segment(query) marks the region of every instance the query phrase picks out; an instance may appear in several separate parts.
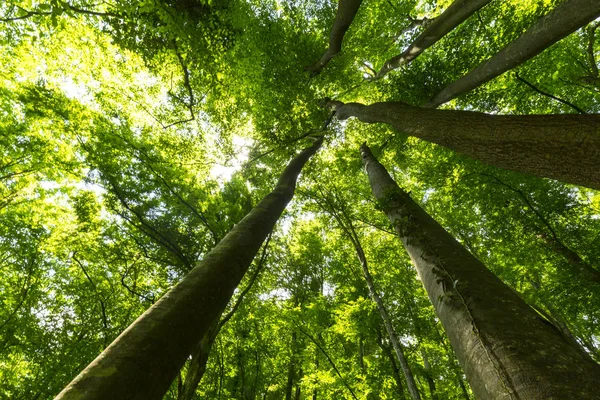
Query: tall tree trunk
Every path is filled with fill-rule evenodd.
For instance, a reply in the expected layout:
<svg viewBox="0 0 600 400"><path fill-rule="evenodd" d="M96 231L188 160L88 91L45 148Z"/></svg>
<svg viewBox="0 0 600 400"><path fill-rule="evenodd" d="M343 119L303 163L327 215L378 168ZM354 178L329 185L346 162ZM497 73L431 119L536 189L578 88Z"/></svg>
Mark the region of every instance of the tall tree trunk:
<svg viewBox="0 0 600 400"><path fill-rule="evenodd" d="M434 110L415 107L399 102L384 102L367 105L356 103L345 104L338 101L329 101L327 105L336 110L337 118L342 120L351 117L356 117L363 122L372 123L381 122L391 124L397 131L438 144L473 158L501 168L522 172L584 186L600 190L600 115L533 115L515 116L491 115L470 111Z"/></svg>
<svg viewBox="0 0 600 400"><path fill-rule="evenodd" d="M431 369L427 354L422 347L420 351L422 356L425 373L425 378L428 384L429 389L432 400L438 400L438 398L435 383L432 376Z"/></svg>
<svg viewBox="0 0 600 400"><path fill-rule="evenodd" d="M540 19L517 39L509 44L493 56L468 73L446 87L424 106L428 108L434 108L475 88L530 59L561 39L600 16L600 2L596 0L565 0L557 7Z"/></svg>
<svg viewBox="0 0 600 400"><path fill-rule="evenodd" d="M389 218L412 260L437 314L446 332L476 396L482 399L524 399L531 400L555 398L560 399L598 399L596 384L600 379L600 366L565 340L561 333L525 303L518 294L504 284L439 225L404 192L399 188L381 164L376 160L367 146L362 145L361 154L374 195Z"/></svg>
<svg viewBox="0 0 600 400"><path fill-rule="evenodd" d="M294 386L295 367L296 347L297 337L296 332L292 332L291 341L291 351L290 360L288 368L288 374L285 395L286 400L292 400L292 393Z"/></svg>
<svg viewBox="0 0 600 400"><path fill-rule="evenodd" d="M433 20L427 28L400 54L386 61L381 69L375 75L374 79L379 79L391 71L409 63L459 25L467 19L471 15L489 3L492 0L455 0L443 13Z"/></svg>
<svg viewBox="0 0 600 400"><path fill-rule="evenodd" d="M297 155L284 170L275 188L219 242L196 267L132 324L56 397L61 400L80 399L138 399L142 400L161 399L194 347L222 312L266 237L293 196L298 175L308 160L321 146L323 140L321 136L314 144Z"/></svg>
<svg viewBox="0 0 600 400"><path fill-rule="evenodd" d="M321 204L327 211L331 213L353 245L362 268L363 275L367 284L370 296L375 304L384 323L384 326L391 342L401 367L406 380L409 393L413 400L420 400L420 394L415 381L414 377L404 353L404 347L400 342L392 324L391 319L384 304L375 287L373 279L369 269L368 262L360 241L353 224L352 219L344 210L338 211L334 203L325 195L323 201L326 205Z"/></svg>
<svg viewBox="0 0 600 400"><path fill-rule="evenodd" d="M396 384L399 397L400 400L404 400L405 398L402 381L397 364L396 365L396 360L392 352L388 346L383 343L383 339L379 328L378 330L378 343L380 347L383 351L389 360L392 366L392 373Z"/></svg>
<svg viewBox="0 0 600 400"><path fill-rule="evenodd" d="M420 400L420 394L415 381L414 377L404 353L404 347L400 342L392 324L391 320L383 302L376 289L368 267L368 263L361 245L356 236L354 236L353 243L362 267L364 277L367 283L370 295L376 305L393 348L396 354L397 358L406 380L408 389L410 396L413 400ZM354 232L352 225L350 225L350 229Z"/></svg>
<svg viewBox="0 0 600 400"><path fill-rule="evenodd" d="M178 393L178 400L188 400L192 399L199 384L206 370L206 367L212 346L220 330L218 318L210 327L196 347L191 356L190 364L181 389Z"/></svg>
<svg viewBox="0 0 600 400"><path fill-rule="evenodd" d="M241 304L245 296L253 286L265 265L268 246L271 239L271 235L269 235L263 247L263 251L255 269L246 286L239 295L236 301L227 314L220 316L212 325L198 344L191 356L190 364L181 389L178 393L178 400L190 400L192 399L201 380L206 370L206 367L212 346L217 336L223 327L233 316Z"/></svg>
<svg viewBox="0 0 600 400"><path fill-rule="evenodd" d="M329 46L326 51L316 63L309 67L306 67L305 70L309 71L314 75L319 74L332 58L340 52L342 48L342 43L346 32L350 26L363 0L338 0L338 7L336 15L329 38Z"/></svg>

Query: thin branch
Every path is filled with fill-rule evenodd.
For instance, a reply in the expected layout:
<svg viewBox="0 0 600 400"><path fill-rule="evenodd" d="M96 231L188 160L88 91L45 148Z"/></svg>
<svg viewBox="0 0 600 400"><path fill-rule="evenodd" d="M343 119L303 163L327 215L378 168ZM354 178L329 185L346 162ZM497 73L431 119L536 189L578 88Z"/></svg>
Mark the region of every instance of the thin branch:
<svg viewBox="0 0 600 400"><path fill-rule="evenodd" d="M261 158L276 151L284 146L288 146L307 137L326 131L333 119L335 112L331 112L320 128L312 129L301 135L297 137L284 142L282 146L275 147L263 153L262 153L248 161L247 164L250 164L255 162Z"/></svg>
<svg viewBox="0 0 600 400"><path fill-rule="evenodd" d="M322 346L318 342L318 341L307 332L302 329L298 323L295 323L297 330L310 339L309 340L314 343L327 359L335 371L342 381L344 385L350 392L352 396L355 400L359 400L358 399L353 390L344 378L340 372L331 358Z"/></svg>
<svg viewBox="0 0 600 400"><path fill-rule="evenodd" d="M106 348L107 344L108 327L108 323L105 304L94 282L84 266L76 257L76 253L75 251L71 257L79 266L83 272L92 287L95 295L99 302L101 307L102 321L104 329L104 345Z"/></svg>
<svg viewBox="0 0 600 400"><path fill-rule="evenodd" d="M183 73L184 80L183 84L187 90L189 98L189 101L185 101L170 91L168 92L171 96L186 106L190 113L190 118L184 120L180 120L167 125L163 127L165 129L178 124L189 122L195 120L195 116L194 107L196 103L192 88L190 82L190 73L184 60L175 43L173 43L175 52Z"/></svg>
<svg viewBox="0 0 600 400"><path fill-rule="evenodd" d="M52 11L47 11L27 10L18 6L16 7L26 13L20 16L4 18L0 18L0 22L10 22L14 21L27 19L36 16L48 16L57 14L54 9L58 9L61 14L66 12L68 10L76 13L104 17L123 18L123 16L121 15L109 12L101 12L90 10L83 9L64 3L62 4L67 8L57 7L53 7Z"/></svg>
<svg viewBox="0 0 600 400"><path fill-rule="evenodd" d="M229 312L220 320L218 325L217 332L229 321L240 306L245 296L251 289L256 281L258 276L264 267L267 256L268 247L272 236L272 232L267 238L263 247L262 253L256 268L247 285L237 298L236 302Z"/></svg>
<svg viewBox="0 0 600 400"><path fill-rule="evenodd" d="M596 22L591 24L590 24L587 30L589 38L588 39L587 55L590 66L591 72L593 77L598 78L599 76L599 72L595 56L594 48L595 42L595 33L599 26L600 26L600 22Z"/></svg>
<svg viewBox="0 0 600 400"><path fill-rule="evenodd" d="M523 78L517 73L519 72L515 72L515 75L518 80L525 84L533 90L538 93L544 96L548 97L566 105L572 108L581 114L588 114L576 105L566 100L560 98L542 90L538 88L524 78Z"/></svg>
<svg viewBox="0 0 600 400"><path fill-rule="evenodd" d="M127 267L127 262L125 261L126 268L125 272L121 275L121 284L127 291L136 296L144 299L152 304L156 301L155 300L154 296L150 297L144 295L138 292L131 288L125 283L125 279L138 260L139 260L140 256L138 256L138 258L133 262L131 266ZM135 282L134 280L134 284L135 286Z"/></svg>

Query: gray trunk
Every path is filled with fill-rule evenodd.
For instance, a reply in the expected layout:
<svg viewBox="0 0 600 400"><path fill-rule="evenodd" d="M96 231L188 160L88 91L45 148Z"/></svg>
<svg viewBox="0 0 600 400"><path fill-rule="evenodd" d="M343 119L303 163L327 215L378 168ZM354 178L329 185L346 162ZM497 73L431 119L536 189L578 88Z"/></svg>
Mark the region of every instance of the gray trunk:
<svg viewBox="0 0 600 400"><path fill-rule="evenodd" d="M161 399L187 358L193 351L195 346L221 314L260 247L294 194L297 178L304 165L322 144L322 137L310 147L304 150L292 160L282 174L274 190L269 194L247 215L219 243L196 267L132 324L57 396L56 400L87 399L144 400Z"/></svg>
<svg viewBox="0 0 600 400"><path fill-rule="evenodd" d="M470 111L434 110L410 106L399 102L385 102L368 105L331 101L327 104L335 110L339 120L355 117L364 122L373 123L377 122L388 123L400 132L447 147L462 154L498 167L562 181L600 190L600 115L533 115L515 116L491 115Z"/></svg>
<svg viewBox="0 0 600 400"><path fill-rule="evenodd" d="M339 0L337 12L330 35L329 43L329 47L319 60L313 65L304 69L308 71L311 71L313 75L319 74L332 58L340 52L342 48L342 43L346 32L350 26L363 0Z"/></svg>
<svg viewBox="0 0 600 400"><path fill-rule="evenodd" d="M514 291L504 284L439 225L404 192L396 184L384 168L374 157L367 146L362 145L361 154L374 195L394 226L416 269L477 398L486 399L575 399L582 400L598 398L597 384L600 380L600 366L589 359L587 355L573 347L556 328L527 305Z"/></svg>
<svg viewBox="0 0 600 400"><path fill-rule="evenodd" d="M376 289L371 275L368 266L367 260L361 245L355 236L353 242L362 266L363 274L367 283L370 295L375 303L382 319L387 333L397 358L406 380L409 393L413 400L420 400L421 397L408 362L404 354L404 348L400 342L391 322L391 320L383 302Z"/></svg>
<svg viewBox="0 0 600 400"><path fill-rule="evenodd" d="M530 59L561 39L592 21L600 15L600 0L566 0L549 13L541 18L517 39L509 44L493 56L468 73L446 87L429 102L425 107L434 108L475 88Z"/></svg>
<svg viewBox="0 0 600 400"><path fill-rule="evenodd" d="M379 79L391 71L409 63L459 25L471 15L489 3L492 0L456 0L439 16L400 54L388 60L380 70L376 74L375 79Z"/></svg>

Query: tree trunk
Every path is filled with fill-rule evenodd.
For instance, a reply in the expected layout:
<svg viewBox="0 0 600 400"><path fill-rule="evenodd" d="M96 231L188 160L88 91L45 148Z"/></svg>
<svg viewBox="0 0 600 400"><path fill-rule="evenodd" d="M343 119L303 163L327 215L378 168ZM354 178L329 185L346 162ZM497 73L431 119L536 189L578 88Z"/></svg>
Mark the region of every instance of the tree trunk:
<svg viewBox="0 0 600 400"><path fill-rule="evenodd" d="M296 332L292 332L291 341L291 350L287 381L285 396L286 400L292 400L292 393L294 386L294 377L296 373L295 370L295 359L296 355L295 353L297 337Z"/></svg>
<svg viewBox="0 0 600 400"><path fill-rule="evenodd" d="M371 275L368 266L367 260L361 245L354 236L353 243L362 267L363 274L367 283L370 295L376 305L380 315L384 323L385 328L396 354L397 358L406 380L408 389L410 396L413 400L420 400L421 397L408 362L404 354L404 348L400 342L394 329L391 320L383 302L376 289ZM351 224L350 229L354 232Z"/></svg>
<svg viewBox="0 0 600 400"><path fill-rule="evenodd" d="M428 386L430 391L431 399L434 400L438 400L438 398L435 383L432 376L431 372L431 368L429 362L426 352L421 348L421 350L420 351L423 359L423 363L425 372L425 378L428 384Z"/></svg>
<svg viewBox="0 0 600 400"><path fill-rule="evenodd" d="M386 61L383 66L377 73L374 78L377 79L381 78L390 71L398 68L409 63L459 25L467 19L471 15L489 3L492 0L455 0L443 13L433 20L427 28L400 54Z"/></svg>
<svg viewBox="0 0 600 400"><path fill-rule="evenodd" d="M304 150L293 159L283 172L275 188L219 242L196 267L131 325L57 396L56 400L85 399L138 399L142 400L161 399L194 347L222 312L266 237L293 196L298 175L308 160L322 146L322 136L310 147Z"/></svg>
<svg viewBox="0 0 600 400"><path fill-rule="evenodd" d="M390 362L392 366L392 371L394 379L395 380L399 397L400 400L404 400L405 398L402 382L401 376L400 376L398 367L396 363L395 358L392 352L388 346L384 344L381 335L380 329L378 329L378 343L380 347L386 355Z"/></svg>
<svg viewBox="0 0 600 400"><path fill-rule="evenodd" d="M517 39L509 44L493 56L468 73L446 87L424 106L428 108L434 108L471 90L532 58L550 46L576 30L592 21L600 15L600 2L596 0L565 0L556 8L540 19Z"/></svg>
<svg viewBox="0 0 600 400"><path fill-rule="evenodd" d="M472 111L433 110L410 106L399 102L385 102L366 105L355 103L346 104L336 101L329 101L328 105L336 110L337 118L343 120L353 116L367 123L383 122L391 125L400 132L441 145L470 157L498 167L562 181L600 190L600 115L532 115L516 116L490 115Z"/></svg>
<svg viewBox="0 0 600 400"><path fill-rule="evenodd" d="M191 356L190 364L181 391L178 392L178 400L190 400L192 399L201 380L206 370L206 367L212 346L220 330L219 320L217 319L210 327L196 347Z"/></svg>
<svg viewBox="0 0 600 400"><path fill-rule="evenodd" d="M319 74L323 68L327 65L330 60L341 51L343 39L346 32L350 26L363 0L338 0L338 7L336 15L330 35L329 43L329 47L319 60L313 65L304 69L311 72L313 76Z"/></svg>
<svg viewBox="0 0 600 400"><path fill-rule="evenodd" d="M374 195L394 226L415 266L476 396L482 399L589 399L598 399L596 384L600 379L600 367L566 341L559 331L528 306L514 291L504 284L439 225L404 192L399 188L384 168L374 157L367 146L362 145L361 154Z"/></svg>

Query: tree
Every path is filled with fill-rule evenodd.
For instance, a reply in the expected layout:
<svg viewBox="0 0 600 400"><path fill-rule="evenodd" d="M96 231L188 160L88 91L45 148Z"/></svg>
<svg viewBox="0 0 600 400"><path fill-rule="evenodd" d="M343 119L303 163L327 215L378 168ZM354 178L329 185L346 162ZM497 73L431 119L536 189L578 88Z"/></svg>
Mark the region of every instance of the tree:
<svg viewBox="0 0 600 400"><path fill-rule="evenodd" d="M417 269L430 298L476 395L483 398L520 397L526 398L567 397L575 393L583 399L596 397L594 383L600 376L600 367L585 353L570 343L551 322L544 319L532 309L513 291L505 285L418 206L407 193L401 190L383 167L375 158L367 146L362 145L361 155L375 197L392 224Z"/></svg>
<svg viewBox="0 0 600 400"><path fill-rule="evenodd" d="M329 46L326 51L316 63L305 69L315 75L319 74L324 67L328 64L331 59L341 51L342 47L342 43L346 32L350 26L363 0L338 0L338 7L331 31L329 41Z"/></svg>
<svg viewBox="0 0 600 400"><path fill-rule="evenodd" d="M436 110L414 107L398 102L389 102L366 105L355 103L344 104L338 101L329 101L328 106L335 110L338 118L343 120L355 116L361 121L371 123L382 122L390 124L398 131L444 146L468 156L499 167L555 179L600 190L600 176L595 176L599 168L600 140L599 129L600 117L596 115L578 115L510 116L488 115L470 111Z"/></svg>
<svg viewBox="0 0 600 400"><path fill-rule="evenodd" d="M166 391L196 343L218 318L247 269L263 241L268 235L287 204L293 196L297 178L303 166L320 147L323 140L322 136L315 140L313 145L294 158L283 172L274 190L260 203L176 286L172 289L139 318L72 382L59 394L58 399L79 398L83 395L88 398L104 398L108 395L124 398L160 398Z"/></svg>
<svg viewBox="0 0 600 400"><path fill-rule="evenodd" d="M442 14L432 20L427 22L425 30L400 54L388 60L384 64L374 77L374 79L378 79L384 76L389 72L411 62L424 51L435 43L474 13L489 3L491 0L457 0L452 3Z"/></svg>
<svg viewBox="0 0 600 400"><path fill-rule="evenodd" d="M499 52L459 79L446 87L426 104L426 108L435 108L519 65L536 55L564 37L592 21L600 15L600 5L594 0L566 0L555 9L540 19L520 37L506 46Z"/></svg>

